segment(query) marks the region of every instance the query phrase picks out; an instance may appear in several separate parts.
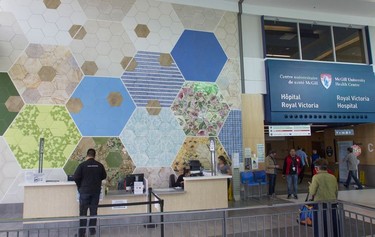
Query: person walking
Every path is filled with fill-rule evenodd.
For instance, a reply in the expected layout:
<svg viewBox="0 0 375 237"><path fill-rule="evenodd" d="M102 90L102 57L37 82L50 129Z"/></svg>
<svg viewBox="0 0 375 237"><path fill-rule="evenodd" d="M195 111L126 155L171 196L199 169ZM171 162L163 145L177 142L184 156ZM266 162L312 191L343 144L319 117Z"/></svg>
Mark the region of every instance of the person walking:
<svg viewBox="0 0 375 237"><path fill-rule="evenodd" d="M79 165L76 170L74 174L74 180L77 186L79 194L79 216L87 216L88 208L90 211L90 216L97 216L97 206L99 202L102 180L106 179L107 175L104 166L99 162L95 160L96 152L95 150L90 148L87 152L86 160ZM87 220L85 217L80 220L80 228L78 232L78 237L84 237L86 232ZM91 218L89 221L90 230L90 235L96 235L96 218Z"/></svg>
<svg viewBox="0 0 375 237"><path fill-rule="evenodd" d="M298 176L299 180L299 184L301 184L303 180L304 176L305 168L305 166L308 166L307 154L304 152L302 148L298 147L296 153L297 156L300 157L301 161L301 169Z"/></svg>
<svg viewBox="0 0 375 237"><path fill-rule="evenodd" d="M313 149L312 152L312 154L310 158L311 170L311 175L314 175L315 171L315 164L314 166L315 161L319 159L320 158L319 154L318 154L316 149Z"/></svg>
<svg viewBox="0 0 375 237"><path fill-rule="evenodd" d="M344 184L345 187L348 189L351 181L351 178L353 178L357 186L356 190L357 189L363 189L363 187L357 177L357 165L358 163L357 158L353 152L353 148L352 147L348 147L347 150L348 153L344 158L342 162L346 162L347 164L348 170L348 174L346 182Z"/></svg>
<svg viewBox="0 0 375 237"><path fill-rule="evenodd" d="M272 197L275 197L275 189L277 173L277 168L279 168L276 161L276 152L271 150L272 151L269 151L268 155L265 160L265 167L268 178L269 184L269 188L268 195Z"/></svg>
<svg viewBox="0 0 375 237"><path fill-rule="evenodd" d="M297 193L298 191L298 176L300 172L301 168L301 158L296 155L296 152L294 148L290 149L289 155L284 159L283 172L283 177L285 177L286 175L287 183L288 194L287 198L290 199L292 194L293 194L294 198L298 199Z"/></svg>
<svg viewBox="0 0 375 237"><path fill-rule="evenodd" d="M319 159L315 161L314 167L316 172L316 174L312 177L312 181L309 186L309 194L313 197L314 201L319 202L324 202L321 204L322 210L319 210L319 204L314 204L314 209L318 211L313 211L313 217L314 237L319 237L319 229L325 234L322 236L333 236L328 234L328 225L330 225L334 236L335 237L339 236L338 224L337 215L337 207L338 187L337 180L335 176L327 172L328 166L327 160L323 159ZM329 205L331 205L331 219L327 219L327 211ZM324 212L322 213L323 220L319 220L319 215L320 211Z"/></svg>

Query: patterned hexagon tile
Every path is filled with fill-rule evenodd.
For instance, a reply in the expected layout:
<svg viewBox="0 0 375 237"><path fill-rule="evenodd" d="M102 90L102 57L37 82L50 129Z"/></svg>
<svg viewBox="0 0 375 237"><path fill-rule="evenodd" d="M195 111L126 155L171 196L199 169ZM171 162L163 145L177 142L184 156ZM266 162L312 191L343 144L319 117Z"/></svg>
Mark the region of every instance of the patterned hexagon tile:
<svg viewBox="0 0 375 237"><path fill-rule="evenodd" d="M239 56L239 47L238 32L237 17L236 13L228 12L226 12L220 22L214 33L219 41L225 52L228 58L233 58L237 59Z"/></svg>
<svg viewBox="0 0 375 237"><path fill-rule="evenodd" d="M118 184L118 180L128 174L132 174L135 167L133 162L126 149L118 137L83 137L80 142L67 162L64 167L64 171L69 175L74 173L79 163L83 161L89 148L94 148L96 151L96 159L104 165L107 173L107 185L105 185L111 189L117 189Z"/></svg>
<svg viewBox="0 0 375 237"><path fill-rule="evenodd" d="M124 29L121 23L105 21L88 20L82 29L85 31L85 34L78 38L74 39L70 46L75 56L85 75L112 76L117 77L121 76L127 65L136 52L133 44Z"/></svg>
<svg viewBox="0 0 375 237"><path fill-rule="evenodd" d="M82 8L86 14L89 19L93 19L113 21L121 21L125 16L132 6L136 0L98 0L94 1L90 0L78 0Z"/></svg>
<svg viewBox="0 0 375 237"><path fill-rule="evenodd" d="M39 144L40 138L44 138L44 160L43 167L48 168L61 168L76 146L81 137L79 132L68 112L64 106L37 105L26 105L6 132L4 136L19 163L23 169L32 169L38 167L39 151Z"/></svg>
<svg viewBox="0 0 375 237"><path fill-rule="evenodd" d="M213 32L216 28L219 23L225 12L220 10L205 8L176 4L172 4L173 8L184 26L186 30L187 29L206 31Z"/></svg>
<svg viewBox="0 0 375 237"><path fill-rule="evenodd" d="M8 71L9 69L19 56L26 47L28 42L19 25L13 14L8 12L0 12L0 50L0 71Z"/></svg>
<svg viewBox="0 0 375 237"><path fill-rule="evenodd" d="M240 158L241 163L242 161L242 144L243 146L242 139L242 114L240 110L231 110L220 132L219 137L220 140L225 149L230 157L232 157L233 153L238 153Z"/></svg>
<svg viewBox="0 0 375 237"><path fill-rule="evenodd" d="M150 115L145 108L137 108L136 110L121 134L120 138L127 148L134 162L137 167L169 167L178 151L185 137L184 133L169 108L162 108L158 115Z"/></svg>
<svg viewBox="0 0 375 237"><path fill-rule="evenodd" d="M21 0L2 0L1 4L4 10L14 13L14 14L27 38L31 43L61 45L68 45L73 40L69 33L69 29L74 25L83 25L86 20L85 14L82 10L77 0L50 0L46 1L36 0L31 0L27 1Z"/></svg>
<svg viewBox="0 0 375 237"><path fill-rule="evenodd" d="M0 135L3 135L6 130L9 126L18 113L22 108L24 104L23 100L19 95L14 85L9 77L7 73L0 73Z"/></svg>
<svg viewBox="0 0 375 237"><path fill-rule="evenodd" d="M30 44L14 65L10 69L9 74L16 87L27 104L65 104L82 78L83 75L68 47L62 46L42 45L36 44Z"/></svg>
<svg viewBox="0 0 375 237"><path fill-rule="evenodd" d="M153 188L153 189L162 188L168 188L169 186L169 176L175 172L170 168L172 167L157 167L153 168L145 167L137 167L134 171L134 173L143 173L145 178L147 178L149 186Z"/></svg>
<svg viewBox="0 0 375 237"><path fill-rule="evenodd" d="M81 132L83 136L118 136L121 132L136 107L129 94L119 78L89 77L85 77L76 90L66 105L71 115Z"/></svg>
<svg viewBox="0 0 375 237"><path fill-rule="evenodd" d="M174 161L173 160L172 168L177 174L181 172L184 168L189 168L189 160L200 160L202 167L206 170L211 170L211 154L209 148L209 137L186 137L186 138ZM230 160L225 150L216 136L215 139L215 152L216 158L222 154L227 160Z"/></svg>
<svg viewBox="0 0 375 237"><path fill-rule="evenodd" d="M240 69L239 60L233 59L228 59L228 60L223 69L216 82L220 89L222 94L227 102L231 108L232 109L241 109L241 92L242 94L241 88Z"/></svg>
<svg viewBox="0 0 375 237"><path fill-rule="evenodd" d="M130 38L138 51L146 51L170 53L173 47L177 41L184 29L182 24L174 10L171 4L159 1L149 0L137 0L133 6L125 17L122 22ZM148 30L150 33L146 34Z"/></svg>
<svg viewBox="0 0 375 237"><path fill-rule="evenodd" d="M3 198L14 181L19 173L21 172L21 168L18 163L3 137L0 137L0 156L1 160L0 165L0 200L4 199Z"/></svg>
<svg viewBox="0 0 375 237"><path fill-rule="evenodd" d="M122 80L135 102L137 106L160 107L169 107L172 103L181 87L184 82L184 80L179 70L173 60L170 54L164 54L140 51L136 55L131 63L122 76ZM135 64L135 68L131 66Z"/></svg>
<svg viewBox="0 0 375 237"><path fill-rule="evenodd" d="M186 82L183 86L171 107L171 108L187 136L217 136L228 114L230 109L220 92L216 84L212 83L194 82Z"/></svg>
<svg viewBox="0 0 375 237"><path fill-rule="evenodd" d="M227 60L226 56L218 41L213 33L203 32L199 31L185 30L184 32L173 49L171 53L177 65L181 71L185 79L189 81L198 81L215 82Z"/></svg>

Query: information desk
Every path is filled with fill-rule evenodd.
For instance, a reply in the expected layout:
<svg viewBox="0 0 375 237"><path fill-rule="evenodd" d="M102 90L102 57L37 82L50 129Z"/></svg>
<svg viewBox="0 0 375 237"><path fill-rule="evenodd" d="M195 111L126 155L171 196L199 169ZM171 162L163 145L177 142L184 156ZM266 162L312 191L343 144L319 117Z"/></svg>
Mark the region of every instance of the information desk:
<svg viewBox="0 0 375 237"><path fill-rule="evenodd" d="M164 200L164 212L226 208L228 207L227 194L227 179L232 176L218 176L184 177L184 190L180 189L155 189L154 192ZM24 188L24 199L23 218L29 218L63 217L74 216L78 216L79 203L77 201L77 189L74 182L48 182L44 183L29 183L23 184ZM122 191L110 191L99 204L108 204L126 202L130 203L147 201L147 194L136 195L132 194L128 194ZM131 206L120 208L115 208L107 207L98 209L98 215L126 214L139 213L147 213L147 204L140 206ZM153 211L159 212L157 205L153 205Z"/></svg>

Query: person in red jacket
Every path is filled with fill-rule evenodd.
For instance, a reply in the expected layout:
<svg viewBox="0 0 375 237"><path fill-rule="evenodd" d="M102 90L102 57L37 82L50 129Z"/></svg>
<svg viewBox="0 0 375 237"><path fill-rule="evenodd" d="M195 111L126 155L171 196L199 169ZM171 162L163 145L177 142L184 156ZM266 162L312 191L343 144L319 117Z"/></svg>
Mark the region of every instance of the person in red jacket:
<svg viewBox="0 0 375 237"><path fill-rule="evenodd" d="M287 198L290 199L292 194L295 199L298 199L297 193L298 191L298 176L301 171L302 164L301 159L300 157L296 155L296 152L294 148L291 148L289 154L284 160L283 171L283 177L285 177L286 175L287 183L288 194Z"/></svg>

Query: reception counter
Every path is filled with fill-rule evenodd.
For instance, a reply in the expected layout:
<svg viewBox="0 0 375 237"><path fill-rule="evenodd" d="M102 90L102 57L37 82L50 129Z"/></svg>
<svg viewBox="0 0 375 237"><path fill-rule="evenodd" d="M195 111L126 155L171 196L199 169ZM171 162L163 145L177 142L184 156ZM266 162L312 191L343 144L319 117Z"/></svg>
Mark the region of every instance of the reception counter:
<svg viewBox="0 0 375 237"><path fill-rule="evenodd" d="M164 200L164 212L213 209L228 208L227 193L227 179L232 176L202 176L200 177L184 177L185 190L172 188L158 189L153 190L158 196ZM23 218L67 217L72 216L78 216L79 204L77 200L77 189L74 182L47 182L43 183L30 183L24 184L24 201ZM148 197L145 193L137 195L115 190L106 194L99 204L127 203L142 202L146 202ZM126 214L141 213L147 213L147 205L139 205L141 206L113 207L98 208L98 215ZM157 205L153 205L153 211L160 211Z"/></svg>

